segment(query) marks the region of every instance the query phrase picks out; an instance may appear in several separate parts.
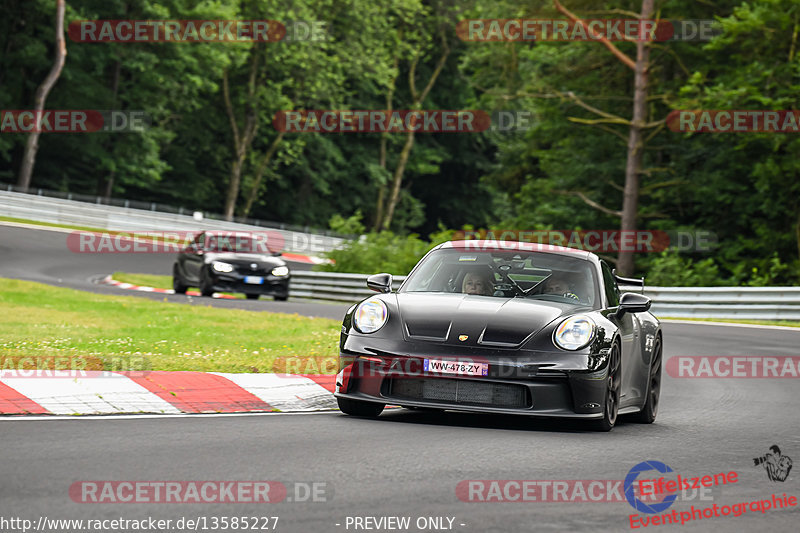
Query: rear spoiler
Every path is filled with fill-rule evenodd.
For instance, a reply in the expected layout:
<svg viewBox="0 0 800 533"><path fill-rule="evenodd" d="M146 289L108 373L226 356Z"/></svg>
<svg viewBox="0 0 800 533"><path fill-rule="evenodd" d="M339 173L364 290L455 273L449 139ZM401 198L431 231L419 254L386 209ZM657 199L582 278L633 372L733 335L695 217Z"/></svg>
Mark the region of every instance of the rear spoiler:
<svg viewBox="0 0 800 533"><path fill-rule="evenodd" d="M616 270L612 269L612 274L616 281L619 286L627 286L639 288L639 292L644 293L644 284L645 278L629 278L620 276L616 274Z"/></svg>

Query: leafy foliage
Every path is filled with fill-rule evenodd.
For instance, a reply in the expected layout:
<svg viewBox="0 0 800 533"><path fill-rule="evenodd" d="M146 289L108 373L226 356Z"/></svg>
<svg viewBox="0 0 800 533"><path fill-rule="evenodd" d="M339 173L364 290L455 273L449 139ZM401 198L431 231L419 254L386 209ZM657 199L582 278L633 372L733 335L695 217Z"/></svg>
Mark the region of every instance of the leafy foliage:
<svg viewBox="0 0 800 533"><path fill-rule="evenodd" d="M332 255L339 270L404 274L443 235L440 228L567 229L617 229L622 202L627 128L633 92L632 72L597 42L463 42L455 37L455 22L469 18L561 18L550 0L511 1L371 0L138 0L88 0L67 3L67 21L102 19L264 19L320 21L328 39L257 44L67 43L67 65L48 99L47 108L145 110L153 124L144 134L42 135L32 186L86 194L99 193L222 213L234 156L233 136L222 93L223 71L229 74L232 107L240 127L251 105L260 124L243 164L236 213L288 223L338 227L350 234L374 227L379 191L390 184L405 138L404 134L338 133L289 133L280 139L271 124L276 111L294 109L386 109L389 94L396 110L412 104L408 78L428 79L444 46L438 32L443 26L450 53L422 108L527 111L534 115L533 127L525 131L416 135L389 232L371 234ZM638 224L641 229L664 230L691 228L714 232L720 245L711 252L637 256L638 272L662 284L800 284L800 136L780 133L677 133L659 124L673 109L797 109L800 90L800 4L795 0L660 0L656 5L660 19L718 19L724 31L709 41L652 42L648 139L644 149ZM0 9L0 109L30 109L35 89L51 67L54 2L47 0L6 0ZM618 18L641 8L641 0L563 0L570 10L582 16ZM20 163L25 135L0 134L0 181L14 183ZM252 96L247 91L249 65L256 53L257 85ZM275 140L278 146L259 179L258 169ZM589 123L598 116L597 109L623 122ZM620 41L620 49L631 56L634 44ZM381 166L381 139L387 154Z"/></svg>

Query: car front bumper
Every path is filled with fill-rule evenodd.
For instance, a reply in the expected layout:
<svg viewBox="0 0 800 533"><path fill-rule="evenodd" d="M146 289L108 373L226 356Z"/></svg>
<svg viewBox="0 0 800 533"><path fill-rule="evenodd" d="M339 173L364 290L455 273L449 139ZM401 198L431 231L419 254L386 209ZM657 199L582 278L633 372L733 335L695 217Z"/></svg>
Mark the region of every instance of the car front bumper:
<svg viewBox="0 0 800 533"><path fill-rule="evenodd" d="M249 276L242 275L235 273L216 273L211 276L211 284L215 292L228 292L249 294L268 295L283 297L288 296L289 290L289 276L278 277L270 275L266 276L251 276L261 278L263 283L248 283L246 280Z"/></svg>
<svg viewBox="0 0 800 533"><path fill-rule="evenodd" d="M340 356L340 371L337 376L335 396L349 399L395 405L548 417L602 419L608 375L607 365L591 370L572 354L534 352L512 356L467 356L431 354L429 358L476 362L488 364L487 376L468 376L428 372L424 370L425 355L392 355L385 352L357 354L342 352Z"/></svg>

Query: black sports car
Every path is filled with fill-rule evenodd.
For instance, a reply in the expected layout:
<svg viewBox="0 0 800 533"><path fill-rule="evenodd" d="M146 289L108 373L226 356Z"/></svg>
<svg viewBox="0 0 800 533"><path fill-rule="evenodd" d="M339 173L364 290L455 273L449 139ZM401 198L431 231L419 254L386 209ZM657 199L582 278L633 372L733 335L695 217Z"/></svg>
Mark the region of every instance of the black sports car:
<svg viewBox="0 0 800 533"><path fill-rule="evenodd" d="M452 241L435 247L418 263L396 293L392 293L390 274L378 274L368 277L367 285L381 294L366 299L349 309L344 319L340 341L340 364L335 393L340 409L348 415L378 416L387 403L410 408L428 408L586 419L596 429L607 431L614 427L618 414L630 414L633 420L651 424L657 415L662 361L662 334L659 321L649 312L650 299L632 291L620 295L619 284L643 286L643 280L620 278L593 253L547 245L485 241Z"/></svg>
<svg viewBox="0 0 800 533"><path fill-rule="evenodd" d="M244 293L248 299L256 299L261 295L272 295L277 300L283 301L288 299L290 272L285 262L267 248L265 243L246 233L218 232L207 231L197 235L192 243L180 253L173 267L173 288L177 294L185 294L188 287L198 287L203 296L210 296L215 292L227 292Z"/></svg>

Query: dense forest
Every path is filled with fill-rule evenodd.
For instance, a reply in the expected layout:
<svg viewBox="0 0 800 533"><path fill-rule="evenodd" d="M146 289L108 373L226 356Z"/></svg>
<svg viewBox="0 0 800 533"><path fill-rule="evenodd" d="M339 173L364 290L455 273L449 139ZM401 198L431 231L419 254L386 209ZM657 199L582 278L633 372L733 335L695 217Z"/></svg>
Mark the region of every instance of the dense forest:
<svg viewBox="0 0 800 533"><path fill-rule="evenodd" d="M797 284L800 280L800 135L785 132L697 133L675 131L665 121L673 110L794 110L800 93L800 0L572 0L488 1L468 0L66 0L65 25L84 20L281 20L287 36L275 42L195 43L78 42L68 34L64 68L47 98L45 109L132 110L145 111L150 125L140 133L41 134L30 187L149 201L218 213L373 234L352 255L375 259L367 267L352 260L353 269L373 270L380 257L365 253L369 246L392 248L414 259L446 229L582 230L631 228L665 231L708 232L716 239L712 249L635 254L635 271L663 285ZM478 19L640 18L652 5L652 19L714 20L717 31L706 39L635 41L466 40L459 21ZM0 110L33 109L36 91L53 67L57 0L5 0L0 7ZM300 110L480 110L530 118L526 127L462 133L283 132L272 123L279 111ZM27 134L0 132L0 182L16 186L25 152ZM313 38L302 33L311 25L319 30ZM626 223L623 207L633 209Z"/></svg>

